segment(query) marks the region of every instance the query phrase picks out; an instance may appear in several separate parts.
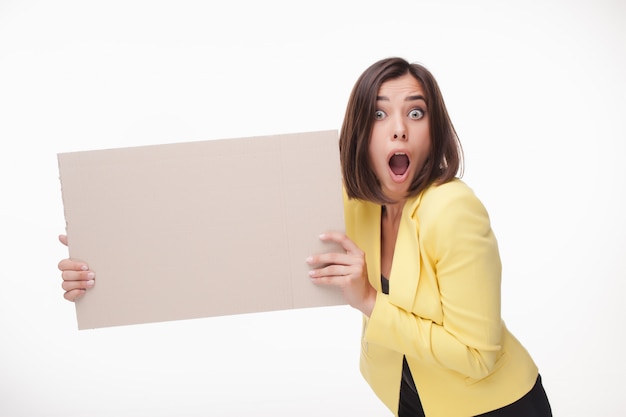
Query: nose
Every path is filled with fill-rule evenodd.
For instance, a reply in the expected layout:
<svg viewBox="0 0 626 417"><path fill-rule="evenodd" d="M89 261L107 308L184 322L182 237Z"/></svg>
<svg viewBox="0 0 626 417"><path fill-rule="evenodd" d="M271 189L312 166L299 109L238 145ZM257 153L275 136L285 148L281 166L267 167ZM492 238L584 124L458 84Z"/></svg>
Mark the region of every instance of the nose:
<svg viewBox="0 0 626 417"><path fill-rule="evenodd" d="M406 135L403 131L402 133L394 133L393 138L396 140L400 139L405 140L406 140Z"/></svg>
<svg viewBox="0 0 626 417"><path fill-rule="evenodd" d="M396 140L403 140L403 141L407 140L407 136L405 126L401 123L396 123L398 124L394 127L393 134L393 139Z"/></svg>
<svg viewBox="0 0 626 417"><path fill-rule="evenodd" d="M393 115L395 116L390 118L392 122L391 122L389 126L391 129L392 136L394 141L400 140L405 141L407 140L407 131L404 119L399 115Z"/></svg>

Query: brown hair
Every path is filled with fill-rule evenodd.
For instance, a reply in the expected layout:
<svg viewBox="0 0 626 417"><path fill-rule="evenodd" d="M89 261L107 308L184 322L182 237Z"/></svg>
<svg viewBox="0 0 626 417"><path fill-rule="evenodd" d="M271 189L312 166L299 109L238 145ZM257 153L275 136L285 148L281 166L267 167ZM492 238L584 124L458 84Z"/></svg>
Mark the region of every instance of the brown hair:
<svg viewBox="0 0 626 417"><path fill-rule="evenodd" d="M368 152L376 107L376 99L380 86L386 81L410 74L419 82L424 90L431 136L431 150L421 170L416 173L408 190L407 197L416 196L433 182L442 183L448 182L458 174L462 176L463 154L461 145L448 113L441 92L433 75L424 66L414 63L410 63L401 58L394 57L378 61L365 70L358 79L350 95L339 139L340 157L343 180L348 197L383 204L392 203L383 193L379 183L371 167Z"/></svg>

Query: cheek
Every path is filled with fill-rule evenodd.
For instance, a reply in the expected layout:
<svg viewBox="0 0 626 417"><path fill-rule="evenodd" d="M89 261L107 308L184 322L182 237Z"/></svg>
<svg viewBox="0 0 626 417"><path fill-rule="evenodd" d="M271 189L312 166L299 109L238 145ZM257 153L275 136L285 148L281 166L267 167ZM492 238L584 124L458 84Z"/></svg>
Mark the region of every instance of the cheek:
<svg viewBox="0 0 626 417"><path fill-rule="evenodd" d="M430 132L429 123L426 121L422 123L417 123L413 125L410 131L410 135L411 134L420 141L425 139L426 138L430 138Z"/></svg>
<svg viewBox="0 0 626 417"><path fill-rule="evenodd" d="M413 136L416 140L416 145L420 151L420 153L429 153L431 148L431 143L430 130L427 126L423 126L418 127L412 132Z"/></svg>
<svg viewBox="0 0 626 417"><path fill-rule="evenodd" d="M378 137L376 133L375 129L373 129L371 135L368 147L368 155L371 163L376 161L376 157L380 152L380 147L379 140L375 139Z"/></svg>
<svg viewBox="0 0 626 417"><path fill-rule="evenodd" d="M422 169L431 152L432 145L428 129L423 129L419 132L414 132L416 140L414 150L415 151L414 155L415 157L414 162L419 172Z"/></svg>
<svg viewBox="0 0 626 417"><path fill-rule="evenodd" d="M375 175L378 177L383 173L386 168L385 151L376 141L373 140L370 142L368 154L369 160L369 164Z"/></svg>

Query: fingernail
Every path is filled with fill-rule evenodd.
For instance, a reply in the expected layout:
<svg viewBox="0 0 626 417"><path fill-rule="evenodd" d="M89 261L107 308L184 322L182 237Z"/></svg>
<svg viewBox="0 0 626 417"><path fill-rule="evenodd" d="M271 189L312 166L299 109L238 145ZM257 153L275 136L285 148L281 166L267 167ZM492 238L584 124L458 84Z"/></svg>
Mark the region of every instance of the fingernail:
<svg viewBox="0 0 626 417"><path fill-rule="evenodd" d="M86 286L88 287L92 287L94 285L95 281L94 280L90 280L86 282Z"/></svg>
<svg viewBox="0 0 626 417"><path fill-rule="evenodd" d="M89 272L87 275L88 279L93 280L91 279L95 278L95 273L93 272Z"/></svg>
<svg viewBox="0 0 626 417"><path fill-rule="evenodd" d="M81 270L83 271L87 271L89 269L87 265L81 265Z"/></svg>
<svg viewBox="0 0 626 417"><path fill-rule="evenodd" d="M305 262L310 264L310 262L311 264L313 260L312 256L310 256L306 258Z"/></svg>

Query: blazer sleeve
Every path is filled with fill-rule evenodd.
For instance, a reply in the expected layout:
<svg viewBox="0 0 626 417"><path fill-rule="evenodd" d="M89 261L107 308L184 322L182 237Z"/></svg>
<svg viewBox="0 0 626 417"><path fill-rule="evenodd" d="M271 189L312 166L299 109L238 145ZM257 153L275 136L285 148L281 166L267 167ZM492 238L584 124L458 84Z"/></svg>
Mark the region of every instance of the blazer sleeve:
<svg viewBox="0 0 626 417"><path fill-rule="evenodd" d="M451 193L442 186L430 196L428 204L425 196L423 201L424 211L419 214L419 234L421 254L422 265L430 265L438 286L442 316L442 320L436 322L428 318L422 317L393 304L387 295L379 293L364 336L368 342L381 345L409 356L413 356L476 379L483 378L493 370L500 348L502 331L501 310L501 264L496 240L491 228L488 215L483 205L469 188L460 183L461 187L453 185Z"/></svg>

